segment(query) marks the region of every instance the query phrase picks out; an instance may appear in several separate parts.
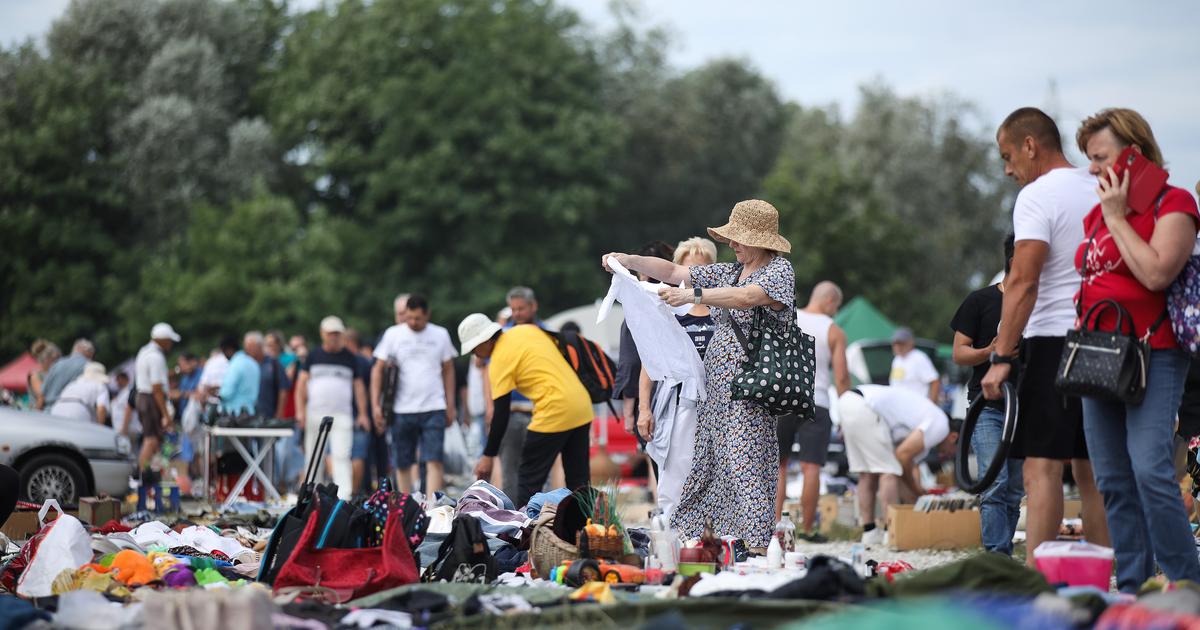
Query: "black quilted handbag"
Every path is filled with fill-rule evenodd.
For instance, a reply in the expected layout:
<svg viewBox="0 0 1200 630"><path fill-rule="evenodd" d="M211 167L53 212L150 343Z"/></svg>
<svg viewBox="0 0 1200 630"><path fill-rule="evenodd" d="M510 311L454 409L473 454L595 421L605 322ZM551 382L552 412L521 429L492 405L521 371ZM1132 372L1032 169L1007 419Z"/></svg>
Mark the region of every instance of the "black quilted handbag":
<svg viewBox="0 0 1200 630"><path fill-rule="evenodd" d="M766 307L755 307L752 327L748 338L732 316L726 313L735 334L747 357L740 373L733 379L731 396L733 400L745 400L765 408L773 415L795 414L802 420L815 421L814 381L815 373L815 338L801 331L794 317L780 318L767 312Z"/></svg>
<svg viewBox="0 0 1200 630"><path fill-rule="evenodd" d="M1132 317L1120 304L1111 299L1105 299L1092 306L1082 320L1079 329L1068 332L1055 383L1061 393L1074 396L1090 397L1138 405L1144 399L1150 350L1147 340L1157 324L1141 339L1136 337ZM1113 331L1099 330L1100 315L1110 310L1116 310L1116 325Z"/></svg>

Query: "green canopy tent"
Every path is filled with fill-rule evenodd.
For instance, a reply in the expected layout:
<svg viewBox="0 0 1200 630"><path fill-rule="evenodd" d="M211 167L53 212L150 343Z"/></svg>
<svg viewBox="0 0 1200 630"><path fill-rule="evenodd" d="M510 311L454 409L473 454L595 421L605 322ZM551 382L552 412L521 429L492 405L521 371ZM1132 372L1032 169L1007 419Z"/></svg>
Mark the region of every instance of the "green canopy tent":
<svg viewBox="0 0 1200 630"><path fill-rule="evenodd" d="M891 338L898 326L863 296L858 296L850 300L833 319L846 333L848 342L847 357L852 379L857 383L872 383L887 384L893 356ZM916 345L918 349L928 354L941 371L954 370L950 360L951 346L930 340L918 338Z"/></svg>
<svg viewBox="0 0 1200 630"><path fill-rule="evenodd" d="M847 335L848 344L864 339L890 339L895 330L898 326L889 319L881 312L865 297L857 296L841 308L834 319Z"/></svg>

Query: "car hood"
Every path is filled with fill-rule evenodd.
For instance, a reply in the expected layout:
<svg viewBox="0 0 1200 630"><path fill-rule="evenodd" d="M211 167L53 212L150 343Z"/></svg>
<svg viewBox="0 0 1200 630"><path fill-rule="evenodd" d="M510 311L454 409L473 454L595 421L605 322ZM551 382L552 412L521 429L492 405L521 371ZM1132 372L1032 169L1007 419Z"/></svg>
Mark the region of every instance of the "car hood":
<svg viewBox="0 0 1200 630"><path fill-rule="evenodd" d="M84 451L115 451L117 433L112 428L98 424L57 417L43 412L0 408L0 456L15 457L31 448L51 444L69 445Z"/></svg>

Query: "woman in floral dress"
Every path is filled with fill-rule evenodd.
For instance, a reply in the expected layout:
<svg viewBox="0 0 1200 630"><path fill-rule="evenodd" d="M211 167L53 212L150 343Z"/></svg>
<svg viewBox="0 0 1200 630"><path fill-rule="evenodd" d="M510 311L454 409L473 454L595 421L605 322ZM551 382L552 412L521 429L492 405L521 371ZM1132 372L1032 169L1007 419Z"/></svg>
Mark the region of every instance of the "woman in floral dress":
<svg viewBox="0 0 1200 630"><path fill-rule="evenodd" d="M790 243L778 233L778 212L771 204L760 200L746 200L735 205L727 225L707 230L714 239L731 245L738 262L686 267L659 259L613 253L603 258L614 257L628 269L648 275L674 287L684 283L684 288L662 288L659 295L673 306L691 303L710 305L717 329L705 356L707 400L700 403L693 463L678 506L671 517L672 525L687 537L698 537L710 520L717 535L731 535L742 539L753 551L763 552L772 534L778 458L775 419L762 407L731 399L731 385L746 358L729 322L731 316L746 333L752 326L755 307L765 307L767 313L784 321L794 316L794 273L791 263L781 255L790 252Z"/></svg>

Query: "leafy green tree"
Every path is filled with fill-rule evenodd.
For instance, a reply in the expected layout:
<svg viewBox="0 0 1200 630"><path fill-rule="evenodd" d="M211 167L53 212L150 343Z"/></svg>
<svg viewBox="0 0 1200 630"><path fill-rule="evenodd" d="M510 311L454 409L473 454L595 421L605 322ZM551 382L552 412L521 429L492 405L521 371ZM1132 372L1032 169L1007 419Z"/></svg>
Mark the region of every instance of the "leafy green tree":
<svg viewBox="0 0 1200 630"><path fill-rule="evenodd" d="M605 106L620 118L626 137L614 167L622 179L622 190L610 213L611 222L598 227L597 240L608 249L632 249L653 238L672 242L704 233L704 227L724 222L733 204L757 194L780 149L787 121L783 103L774 85L745 60L719 59L682 74L667 66L666 51L670 40L661 28L640 29L640 14L628 4L614 4L617 26L600 40L606 78L604 89Z"/></svg>
<svg viewBox="0 0 1200 630"><path fill-rule="evenodd" d="M342 267L354 314L374 314L379 326L387 322L391 298L400 290L429 293L437 320L452 322L467 311L498 309L509 286L519 283L537 288L548 311L594 297L603 286L588 236L611 206L617 179L610 166L621 141L620 127L600 102L601 70L589 42L579 36L577 16L548 3L525 0L456 3L422 0L401 3L348 0L299 16L283 46L278 69L269 80L269 120L292 157L303 168L309 189L303 200L326 206L331 215L352 221L359 238L349 243Z"/></svg>
<svg viewBox="0 0 1200 630"><path fill-rule="evenodd" d="M833 109L794 109L781 158L764 183L764 195L779 206L787 234L793 239L799 292L803 295L819 279L837 280L849 294L864 294L897 320L913 327L920 335L946 340L949 320L961 299L1002 267L1001 245L1007 228L1007 188L987 135L977 123L969 106L948 97L936 101L899 97L885 88L864 88L860 107L847 122Z"/></svg>
<svg viewBox="0 0 1200 630"><path fill-rule="evenodd" d="M118 360L137 347L118 343L118 304L138 292L142 266L157 256L170 238L187 229L192 203L224 203L253 191L256 182L280 182L280 155L257 111L253 91L282 25L283 9L268 0L74 0L48 33L44 49L31 42L0 52L0 242L7 250L0 264L0 357L18 353L35 337L47 337L63 345L81 334L97 339L102 360Z"/></svg>
<svg viewBox="0 0 1200 630"><path fill-rule="evenodd" d="M301 231L301 214L290 200L263 192L247 201L234 203L230 209L201 203L192 210L192 226L185 234L172 239L171 246L141 267L140 292L128 296L120 303L121 343L125 348L142 342L155 321L168 320L184 335L183 345L197 352L208 352L223 334L236 334L268 324L315 335L317 322L326 315L343 311L345 300L342 288L345 278L333 265L344 245L334 234L333 222L321 215L311 217ZM264 246L264 235L274 235L269 246Z"/></svg>

